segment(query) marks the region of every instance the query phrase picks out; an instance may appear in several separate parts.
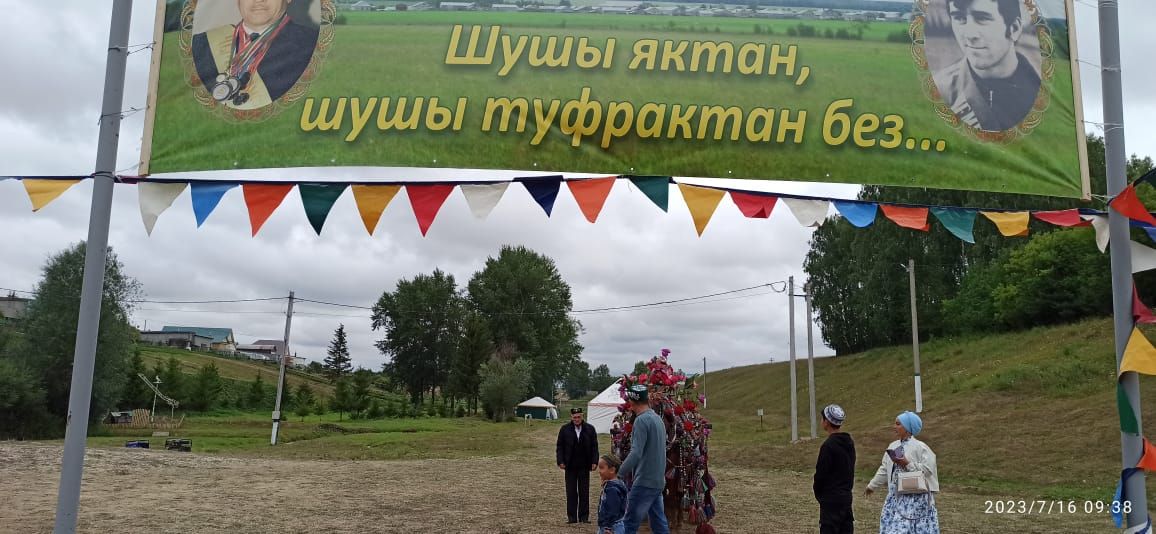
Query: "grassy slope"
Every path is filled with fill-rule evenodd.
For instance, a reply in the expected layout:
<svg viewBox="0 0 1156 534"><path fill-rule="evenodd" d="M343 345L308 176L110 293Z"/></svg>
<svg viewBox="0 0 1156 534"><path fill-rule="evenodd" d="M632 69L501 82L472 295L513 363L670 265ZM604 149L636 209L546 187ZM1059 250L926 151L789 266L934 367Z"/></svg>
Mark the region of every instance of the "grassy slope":
<svg viewBox="0 0 1156 534"><path fill-rule="evenodd" d="M996 336L933 341L921 347L924 394L924 439L938 454L940 474L945 485L987 493L1025 497L1110 498L1120 469L1111 324L1109 320L1093 320L1071 325ZM810 471L820 441L789 445L789 365L767 364L720 371L709 375L709 415L713 421L712 460L726 464ZM849 413L845 429L857 439L860 478L864 480L877 468L882 451L894 437L889 427L897 413L914 405L910 347L893 347L850 356L815 361L817 405L839 402ZM806 361L798 362L800 436L809 436ZM1156 391L1150 380L1142 380L1143 410L1149 414L1156 410ZM756 409L766 409L765 428L761 432Z"/></svg>
<svg viewBox="0 0 1156 534"><path fill-rule="evenodd" d="M147 368L151 371L158 362L162 363L170 357L175 357L180 361L182 370L187 374L195 374L201 367L210 363L215 364L222 378L243 381L252 381L257 374L261 373L266 384L276 384L279 370L275 364L267 362L236 360L217 356L211 354L161 347L141 345L141 354ZM333 387L323 378L294 369L287 369L287 383L295 389L300 383L307 383L315 394L323 394L330 397L333 393Z"/></svg>

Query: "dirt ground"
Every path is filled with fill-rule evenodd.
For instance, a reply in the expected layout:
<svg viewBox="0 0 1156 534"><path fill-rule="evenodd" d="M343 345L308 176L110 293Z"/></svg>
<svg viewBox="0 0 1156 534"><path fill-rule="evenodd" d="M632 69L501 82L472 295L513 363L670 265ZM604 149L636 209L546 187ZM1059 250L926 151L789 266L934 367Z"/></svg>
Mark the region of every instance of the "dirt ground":
<svg viewBox="0 0 1156 534"><path fill-rule="evenodd" d="M137 449L90 449L87 456L80 514L80 531L91 533L393 533L591 533L594 526L566 526L562 475L552 463L552 444L544 443L530 451L511 456L462 460L382 461L296 461L238 458ZM717 467L719 514L715 522L718 532L803 534L817 532L817 508L810 493L810 474ZM61 446L54 444L0 442L0 533L50 533L55 506ZM984 515L984 501L999 497L948 493L937 497L943 533L1005 533L1108 532L1112 527L1107 515ZM856 497L855 513L859 532L875 532L882 499L878 494L870 498ZM1008 495L1005 499L1034 498Z"/></svg>

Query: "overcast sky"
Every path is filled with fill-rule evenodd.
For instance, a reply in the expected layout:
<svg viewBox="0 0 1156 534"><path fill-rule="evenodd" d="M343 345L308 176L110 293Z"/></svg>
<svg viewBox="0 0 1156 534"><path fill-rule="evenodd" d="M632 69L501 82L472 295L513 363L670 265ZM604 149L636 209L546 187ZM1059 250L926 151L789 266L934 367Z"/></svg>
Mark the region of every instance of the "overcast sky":
<svg viewBox="0 0 1156 534"><path fill-rule="evenodd" d="M697 237L687 209L675 189L666 215L622 181L616 185L596 225L587 223L567 191L562 191L549 219L520 186L512 186L488 220L474 220L460 192L451 195L426 238L421 237L405 195L399 195L385 212L375 237L367 237L349 192L338 201L320 239L310 229L295 191L253 239L240 189L230 191L203 227L197 230L186 191L160 219L151 238L146 235L140 219L136 187L116 186L110 241L129 273L141 282L149 300L173 300L257 298L286 295L291 289L304 298L367 306L399 279L440 268L464 283L502 244L522 244L553 258L572 289L576 310L680 299L783 280L792 275L803 283L802 262L812 230L800 226L782 205L769 220L744 219L729 199L722 203L702 238ZM40 2L0 0L5 16L0 23L0 175L86 174L93 171L111 1ZM605 362L616 373L665 347L672 349L675 366L697 369L706 356L711 369L784 359L787 353L787 297L764 289L736 295L742 298L640 311L582 314L584 357L592 367ZM19 181L0 181L0 261L0 287L27 290L35 285L46 257L86 237L91 185L84 181L35 215ZM1156 16L1155 2L1121 2L1125 115L1128 153L1156 155L1156 77L1149 54L1156 49L1156 34L1148 28ZM190 325L232 327L243 344L259 338L281 338L284 329L283 302L196 306L141 304L134 317L137 326ZM379 336L369 328L368 312L299 303L292 326L292 345L300 356L320 360L337 324L345 323L355 364L379 369L384 360L371 343ZM1080 56L1089 62L1081 68L1086 121L1102 122L1097 9L1079 0L1075 3ZM129 56L125 108L144 108L149 55L147 50ZM772 191L853 198L855 186L748 181L741 186ZM137 113L123 121L118 169L132 175L139 154L143 114ZM151 42L155 1L136 1L130 44ZM372 177L446 177L443 171L393 171L375 171ZM356 176L356 170L293 175L339 179ZM798 312L800 354L806 354L801 299ZM229 178L285 176L284 172L229 174ZM452 174L490 179L499 173Z"/></svg>

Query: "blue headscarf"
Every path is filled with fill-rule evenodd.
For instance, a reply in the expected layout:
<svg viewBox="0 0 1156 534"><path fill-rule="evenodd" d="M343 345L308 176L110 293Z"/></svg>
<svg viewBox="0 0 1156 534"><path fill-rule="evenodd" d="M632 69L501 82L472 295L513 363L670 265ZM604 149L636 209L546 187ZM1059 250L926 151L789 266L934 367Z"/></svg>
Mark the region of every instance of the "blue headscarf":
<svg viewBox="0 0 1156 534"><path fill-rule="evenodd" d="M916 414L910 411L905 411L897 416L897 419L904 428L906 430L913 436L918 435L923 426L921 418Z"/></svg>

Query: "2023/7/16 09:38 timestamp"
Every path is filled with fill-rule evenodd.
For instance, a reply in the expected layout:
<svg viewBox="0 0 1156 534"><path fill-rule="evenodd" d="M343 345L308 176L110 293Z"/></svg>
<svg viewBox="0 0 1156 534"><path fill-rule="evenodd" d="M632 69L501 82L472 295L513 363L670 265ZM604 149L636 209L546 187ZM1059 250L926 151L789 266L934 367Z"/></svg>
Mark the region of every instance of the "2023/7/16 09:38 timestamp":
<svg viewBox="0 0 1156 534"><path fill-rule="evenodd" d="M1035 514L1039 515L1050 514L1100 514L1104 513L1123 514L1129 514L1132 510L1132 501L1098 501L1088 500L1084 501L1066 500L1013 500L986 500L984 514L1019 514L1026 515Z"/></svg>

